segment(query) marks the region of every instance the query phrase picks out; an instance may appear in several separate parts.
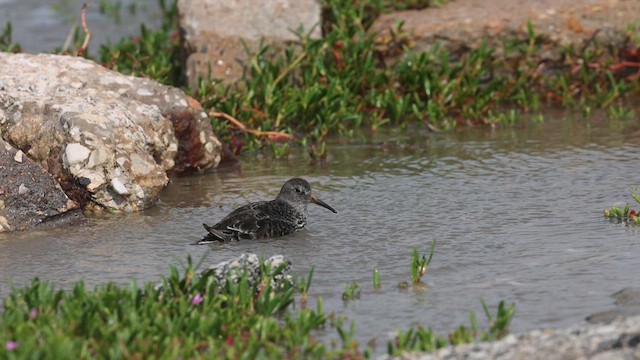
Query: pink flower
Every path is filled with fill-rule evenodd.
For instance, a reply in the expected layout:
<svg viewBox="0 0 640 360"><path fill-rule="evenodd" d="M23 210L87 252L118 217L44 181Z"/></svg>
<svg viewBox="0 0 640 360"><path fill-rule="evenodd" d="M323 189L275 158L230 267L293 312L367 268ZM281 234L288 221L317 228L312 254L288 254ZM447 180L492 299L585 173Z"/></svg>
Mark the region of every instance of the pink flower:
<svg viewBox="0 0 640 360"><path fill-rule="evenodd" d="M192 302L193 305L198 305L202 303L203 301L203 297L199 294L198 294L193 297L191 302Z"/></svg>
<svg viewBox="0 0 640 360"><path fill-rule="evenodd" d="M35 309L31 309L29 313L29 318L31 319L35 319L38 315L38 313L37 309L33 308Z"/></svg>
<svg viewBox="0 0 640 360"><path fill-rule="evenodd" d="M5 345L7 351L12 351L18 348L20 343L12 341L7 341Z"/></svg>

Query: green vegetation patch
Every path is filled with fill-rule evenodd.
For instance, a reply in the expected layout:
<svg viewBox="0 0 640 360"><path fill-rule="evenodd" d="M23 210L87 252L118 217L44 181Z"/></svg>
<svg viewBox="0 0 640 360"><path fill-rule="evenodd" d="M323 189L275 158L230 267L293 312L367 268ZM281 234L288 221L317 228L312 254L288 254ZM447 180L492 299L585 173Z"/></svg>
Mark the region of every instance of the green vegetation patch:
<svg viewBox="0 0 640 360"><path fill-rule="evenodd" d="M212 272L197 276L190 261L181 275L176 268L171 268L170 275L162 280L161 285L150 283L140 286L133 283L125 288L109 283L89 291L82 282L75 284L69 291L57 290L50 284L36 279L24 289L14 289L5 301L0 326L0 358L38 358L42 357L66 359L79 358L186 358L203 357L226 358L290 358L317 357L330 354L325 346L315 341L310 332L322 328L327 320L321 310L301 309L294 313L284 311L294 302L294 286L283 281L278 289L272 290L271 283L281 269L264 269L262 282L251 287L247 272L242 272L237 280L218 284Z"/></svg>
<svg viewBox="0 0 640 360"><path fill-rule="evenodd" d="M479 330L477 321L474 312L470 312L470 327L462 326L459 327L449 334L448 338L443 338L435 334L431 328L424 329L422 326L413 327L407 331L399 331L394 342L389 340L387 348L387 354L392 355L399 356L406 352L432 352L438 349L451 345L457 345L479 341L491 341L500 339L507 335L510 323L515 311L515 305L506 305L502 300L499 304L497 312L494 317L483 299L482 305L489 322L489 330Z"/></svg>
<svg viewBox="0 0 640 360"><path fill-rule="evenodd" d="M148 282L141 286L133 282L128 286L120 286L110 283L89 290L80 281L67 290L56 290L52 284L35 279L26 288L13 288L3 303L0 326L0 359L46 358L56 359L121 358L217 358L226 359L285 358L289 359L370 358L370 349L362 351L355 339L356 325L353 321L347 329L344 325L345 317L324 314L322 298L318 297L316 309L307 308L307 296L313 272L306 278L286 281L285 263L273 268L261 260L258 280L252 270L243 268L228 274L226 281L219 282L220 275L210 269L198 275L190 259L182 272L173 267L160 284ZM399 331L397 337L388 343L387 350L390 355L397 355L407 351L430 351L451 344L498 339L505 335L514 312L514 305L506 306L501 301L495 317L482 302L490 327L480 332L472 312L470 327L460 326L447 337L438 337L431 329L425 330L419 326L406 331ZM330 328L336 329L331 345L319 341L316 336ZM356 284L350 291L350 301L359 298L360 289ZM293 306L298 298L300 307Z"/></svg>
<svg viewBox="0 0 640 360"><path fill-rule="evenodd" d="M249 66L238 84L225 85L212 79L202 79L195 89L187 89L211 115L215 131L228 147L227 155L270 149L275 157L286 157L291 150L290 140L307 148L312 159L324 159L327 154L326 137L333 134L351 138L360 129L376 130L388 126L404 128L410 125L427 127L434 131L445 131L461 126L511 125L520 121L522 113L538 122L544 119L539 112L542 107L557 107L579 110L586 116L592 116L596 110L605 109L612 118L627 118L636 114L623 103L626 97L640 93L640 54L637 25L626 27L630 40L616 49L598 44L595 36L578 48L563 48L558 60L545 61L545 39L537 35L533 27L529 25L527 38L506 38L496 47L482 46L462 54L451 54L442 48L419 54L413 51L411 35L403 31L401 23L381 44L368 29L379 15L390 11L440 5L442 1L416 0L391 1L385 0L323 0L323 39L312 39L304 32L298 33L299 41L280 51L265 45L250 55ZM100 49L98 61L107 67L123 73L148 77L166 84L185 87L184 56L180 41L176 0L159 0L164 23L158 30L142 26L140 35ZM0 38L0 49L16 52L19 48L10 43L11 30L9 26ZM74 50L84 41L82 32L76 32ZM110 6L110 12L117 11L118 6Z"/></svg>
<svg viewBox="0 0 640 360"><path fill-rule="evenodd" d="M150 78L167 85L180 86L184 83L183 55L180 41L179 32L177 1L171 0L158 0L159 6L162 16L162 23L159 29L149 29L143 23L139 36L129 39L122 39L118 42L108 46L103 44L99 51L99 61L106 67L125 74ZM117 10L109 9L113 11L118 12Z"/></svg>
<svg viewBox="0 0 640 360"><path fill-rule="evenodd" d="M604 217L617 221L640 225L640 211L632 208L630 204L627 203L622 207L615 205L608 209L604 209ZM640 195L634 191L632 194L633 199L636 201L637 205L640 205Z"/></svg>
<svg viewBox="0 0 640 360"><path fill-rule="evenodd" d="M437 48L430 52L418 53L412 51L410 35L404 33L400 24L387 44L378 44L368 27L373 13L364 2L353 3L335 0L327 0L323 2L325 9L325 31L323 39L313 39L299 33L299 43L293 44L283 53L275 53L267 46L253 54L244 78L237 85L223 85L204 78L193 93L206 108L227 114L251 128L261 131L277 131L292 135L310 149L312 159L327 156L323 145L327 135L353 136L355 129L367 128L374 131L384 126L406 127L410 124L427 127L434 131L445 131L461 126L513 124L519 121L521 113L537 114L543 106L581 109L589 116L594 109L618 108L610 114L615 116L628 114L623 105L623 98L639 92L637 67L639 52L631 48L611 50L591 41L583 47L562 49L561 59L556 63L546 63L541 60L545 40L530 25L527 39L505 39L498 49L484 45L460 55ZM224 118L214 117L213 122L216 132L238 153L243 149L256 150L273 145L273 139L240 131ZM541 115L532 118L542 120Z"/></svg>
<svg viewBox="0 0 640 360"><path fill-rule="evenodd" d="M12 33L13 31L11 23L7 23L5 27L0 35L0 52L12 52L17 53L21 51L20 45L13 43L12 38Z"/></svg>

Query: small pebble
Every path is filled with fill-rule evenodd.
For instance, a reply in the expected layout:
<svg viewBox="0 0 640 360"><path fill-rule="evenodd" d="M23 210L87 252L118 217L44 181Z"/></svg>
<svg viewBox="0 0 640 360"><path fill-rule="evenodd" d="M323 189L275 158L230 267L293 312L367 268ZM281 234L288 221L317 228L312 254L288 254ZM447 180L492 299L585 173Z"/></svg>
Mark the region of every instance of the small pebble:
<svg viewBox="0 0 640 360"><path fill-rule="evenodd" d="M23 184L21 184L18 189L18 192L21 196L22 195L26 194L29 190L30 189Z"/></svg>
<svg viewBox="0 0 640 360"><path fill-rule="evenodd" d="M24 153L20 150L18 150L14 157L14 160L19 163L22 163L23 159L23 157Z"/></svg>

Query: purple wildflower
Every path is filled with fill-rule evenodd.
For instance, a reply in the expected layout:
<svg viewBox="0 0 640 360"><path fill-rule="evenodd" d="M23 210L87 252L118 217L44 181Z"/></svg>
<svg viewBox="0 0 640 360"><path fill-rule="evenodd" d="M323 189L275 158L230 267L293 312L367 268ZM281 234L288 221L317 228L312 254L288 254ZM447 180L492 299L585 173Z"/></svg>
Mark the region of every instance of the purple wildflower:
<svg viewBox="0 0 640 360"><path fill-rule="evenodd" d="M192 302L193 305L198 305L202 303L203 302L203 298L202 295L198 294L193 297L191 302Z"/></svg>
<svg viewBox="0 0 640 360"><path fill-rule="evenodd" d="M7 341L5 345L7 351L12 351L18 348L19 347L19 343L14 341Z"/></svg>
<svg viewBox="0 0 640 360"><path fill-rule="evenodd" d="M37 309L33 308L35 309L31 309L29 313L29 318L31 319L35 319L38 315L38 313Z"/></svg>

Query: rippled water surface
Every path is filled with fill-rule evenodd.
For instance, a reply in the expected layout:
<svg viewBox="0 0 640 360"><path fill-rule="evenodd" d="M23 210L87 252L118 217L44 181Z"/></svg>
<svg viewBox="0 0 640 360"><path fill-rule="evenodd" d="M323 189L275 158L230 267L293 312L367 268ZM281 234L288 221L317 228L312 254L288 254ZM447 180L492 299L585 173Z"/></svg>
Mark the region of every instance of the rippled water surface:
<svg viewBox="0 0 640 360"><path fill-rule="evenodd" d="M101 44L118 42L121 38L139 35L142 22L149 28L158 27L161 19L157 0L120 0L121 8L118 19L113 15L109 15L100 11L100 1L74 0L0 0L0 35L4 29L7 23L11 23L13 29L12 38L13 42L20 44L25 52L50 52L57 48L62 48L71 31L76 28L81 29L80 15L83 3L89 3L86 13L86 21L91 33L91 40L89 48L89 54L96 55ZM82 40L85 35L80 31ZM130 8L136 9L133 13Z"/></svg>
<svg viewBox="0 0 640 360"><path fill-rule="evenodd" d="M630 188L638 185L640 130L635 123L555 120L525 128L469 129L447 134L389 135L350 145L332 144L330 161L324 166L310 164L304 155L285 161L251 159L207 175L173 179L157 206L139 214L92 218L86 226L49 231L0 235L0 297L7 296L9 284L22 285L35 276L66 286L81 279L92 285L113 281L124 284L132 280L158 280L170 264L177 264L191 254L196 259L206 256L209 265L250 251L268 256L281 253L293 262L293 269L301 276L316 267L310 297L323 296L326 308L356 321L358 338L363 343L374 337L378 339L378 351L383 351L387 339L397 330L416 324L431 326L441 334L468 320L470 309L481 315L481 297L494 309L500 299L516 303L517 311L511 329L516 332L541 327L559 327L582 321L586 315L610 307L612 293L627 286L640 286L640 228L605 221L601 211L616 201L631 201ZM286 237L264 241L232 243L215 249L189 245L204 234L201 222L214 223L233 209L248 202L274 198L283 182L294 175L307 178L323 200L337 209L339 214L311 205L309 230ZM429 286L423 291L400 291L395 285L410 278L409 259L413 247L427 254L432 238L437 240L436 253L425 279ZM364 289L360 300L344 305L341 299L344 282L357 281ZM372 291L372 269L380 269L383 289Z"/></svg>

